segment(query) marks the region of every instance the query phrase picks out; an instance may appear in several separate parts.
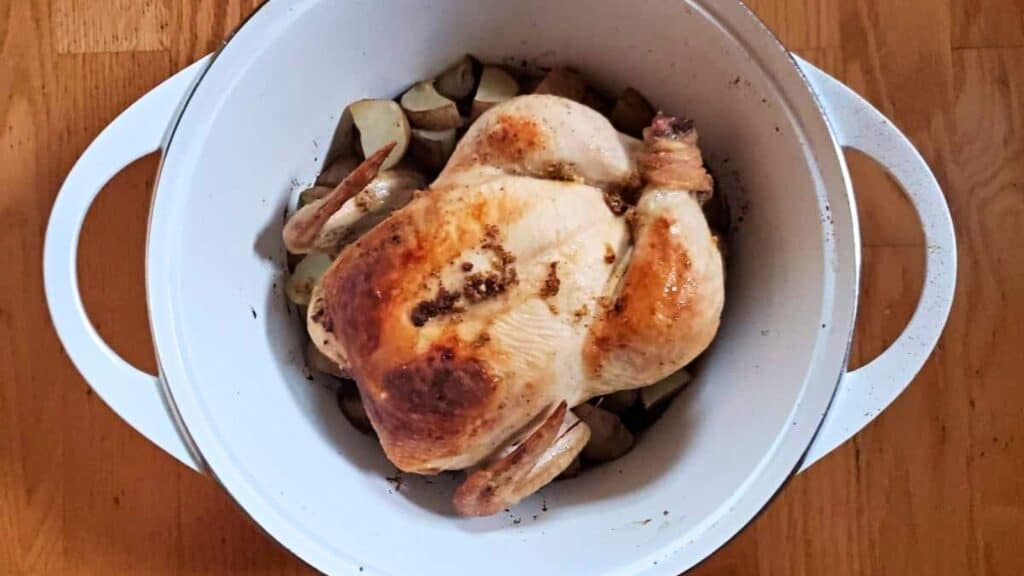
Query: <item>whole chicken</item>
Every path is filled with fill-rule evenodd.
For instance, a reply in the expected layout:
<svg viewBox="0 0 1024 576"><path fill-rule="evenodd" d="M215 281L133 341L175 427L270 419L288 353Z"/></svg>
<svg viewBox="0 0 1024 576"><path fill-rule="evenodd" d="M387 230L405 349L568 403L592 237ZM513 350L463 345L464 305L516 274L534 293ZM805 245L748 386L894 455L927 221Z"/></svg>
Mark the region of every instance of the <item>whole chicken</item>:
<svg viewBox="0 0 1024 576"><path fill-rule="evenodd" d="M659 115L640 140L618 133L602 115L579 103L555 96L533 95L514 98L489 110L472 125L435 183L341 251L312 296L307 328L319 349L356 380L368 415L388 458L402 471L424 474L466 469L469 475L453 496L456 510L464 516L490 515L518 502L558 476L586 445L591 431L570 409L596 396L652 384L686 366L710 344L717 331L724 300L722 256L700 206L713 190L691 123ZM303 210L285 228L285 241L293 252L312 247L333 213L373 181L390 147L370 157L328 196Z"/></svg>

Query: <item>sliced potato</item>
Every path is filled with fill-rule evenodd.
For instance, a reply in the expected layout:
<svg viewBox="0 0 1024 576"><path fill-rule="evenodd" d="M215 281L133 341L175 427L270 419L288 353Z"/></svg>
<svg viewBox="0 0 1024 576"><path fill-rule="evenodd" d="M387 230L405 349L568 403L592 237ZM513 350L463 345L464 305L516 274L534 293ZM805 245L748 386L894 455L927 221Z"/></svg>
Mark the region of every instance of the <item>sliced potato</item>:
<svg viewBox="0 0 1024 576"><path fill-rule="evenodd" d="M619 458L631 449L635 442L635 437L615 414L590 404L585 403L573 409L577 416L587 424L591 431L590 439L581 454L584 459L602 462L613 460Z"/></svg>
<svg viewBox="0 0 1024 576"><path fill-rule="evenodd" d="M611 113L610 120L617 130L635 137L642 137L643 130L648 127L656 114L656 110L645 97L633 88L627 88L619 97Z"/></svg>
<svg viewBox="0 0 1024 576"><path fill-rule="evenodd" d="M321 185L318 185L302 191L299 196L298 205L300 209L309 204L315 201L323 198L332 191L333 187Z"/></svg>
<svg viewBox="0 0 1024 576"><path fill-rule="evenodd" d="M374 432L372 425L366 412L357 387L354 383L350 383L340 388L338 394L338 404L340 409L346 418L356 429L365 434L370 434Z"/></svg>
<svg viewBox="0 0 1024 576"><path fill-rule="evenodd" d="M480 65L472 56L466 55L457 63L443 73L435 80L434 85L439 93L445 97L457 101L461 100L470 96L477 83L477 71Z"/></svg>
<svg viewBox="0 0 1024 576"><path fill-rule="evenodd" d="M397 164L405 154L409 143L411 127L400 106L391 100L367 99L352 103L349 108L356 128L359 132L359 140L363 154L368 157L394 141L396 145L380 169L385 170Z"/></svg>
<svg viewBox="0 0 1024 576"><path fill-rule="evenodd" d="M535 94L547 94L564 97L578 102L582 101L587 91L587 86L585 81L581 75L574 71L562 68L556 68L547 74L542 82L538 85L534 91Z"/></svg>
<svg viewBox="0 0 1024 576"><path fill-rule="evenodd" d="M599 407L616 414L624 412L634 406L637 402L639 398L639 391L634 389L632 390L625 390L617 392L604 396L599 404Z"/></svg>
<svg viewBox="0 0 1024 576"><path fill-rule="evenodd" d="M681 370L661 381L640 390L641 401L644 407L648 411L668 401L684 388L692 379L690 373L685 370Z"/></svg>
<svg viewBox="0 0 1024 576"><path fill-rule="evenodd" d="M456 129L436 131L413 129L411 134L410 155L423 169L429 172L438 172L445 166L453 152L456 144Z"/></svg>
<svg viewBox="0 0 1024 576"><path fill-rule="evenodd" d="M475 119L495 105L514 97L519 93L519 87L515 78L502 68L494 66L486 66L483 70L478 88L474 99L471 118Z"/></svg>
<svg viewBox="0 0 1024 576"><path fill-rule="evenodd" d="M286 290L289 300L300 306L307 306L310 302L313 290L332 263L332 257L322 253L310 253L298 264L288 280Z"/></svg>
<svg viewBox="0 0 1024 576"><path fill-rule="evenodd" d="M461 125L461 119L455 102L439 93L431 82L424 81L416 84L405 93L400 100L401 106L411 124L417 128L429 130L445 130L457 128Z"/></svg>
<svg viewBox="0 0 1024 576"><path fill-rule="evenodd" d="M347 371L330 359L319 350L312 341L308 341L304 353L307 365L311 370L337 377L343 379L347 379L351 378Z"/></svg>
<svg viewBox="0 0 1024 576"><path fill-rule="evenodd" d="M325 168L316 181L316 186L323 186L333 188L339 184L360 164L360 160L353 154L347 154L335 160Z"/></svg>

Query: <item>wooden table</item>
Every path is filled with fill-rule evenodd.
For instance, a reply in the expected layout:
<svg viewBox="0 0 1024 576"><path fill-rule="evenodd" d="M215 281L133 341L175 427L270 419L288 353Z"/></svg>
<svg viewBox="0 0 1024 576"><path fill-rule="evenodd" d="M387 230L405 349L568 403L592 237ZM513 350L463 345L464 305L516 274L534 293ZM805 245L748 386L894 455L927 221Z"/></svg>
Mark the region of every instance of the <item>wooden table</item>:
<svg viewBox="0 0 1024 576"><path fill-rule="evenodd" d="M751 527L693 573L707 575L1024 574L1024 272L1024 0L758 0L751 4L788 46L838 76L873 101L908 133L935 169L950 201L960 239L961 279L955 307L941 346L908 392L856 439L791 483ZM0 574L306 574L310 570L255 528L212 481L184 469L127 427L92 393L68 361L52 330L42 296L41 245L48 211L64 175L97 132L131 102L172 73L215 48L256 4L256 0L0 0L0 481ZM143 293L143 247L149 194L157 159L149 157L119 175L94 207L84 233L80 269L89 313L113 347L138 366L154 371ZM865 278L853 365L869 360L896 337L912 310L922 280L922 240L905 200L874 163L851 154L864 228Z"/></svg>

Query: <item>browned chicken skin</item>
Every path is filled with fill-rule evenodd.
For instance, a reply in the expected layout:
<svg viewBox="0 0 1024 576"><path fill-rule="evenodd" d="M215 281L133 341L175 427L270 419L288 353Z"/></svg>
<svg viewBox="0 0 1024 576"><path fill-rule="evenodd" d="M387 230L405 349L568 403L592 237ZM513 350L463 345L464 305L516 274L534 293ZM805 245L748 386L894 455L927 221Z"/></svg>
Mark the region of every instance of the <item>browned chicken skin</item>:
<svg viewBox="0 0 1024 576"><path fill-rule="evenodd" d="M472 471L455 496L456 510L465 515L490 515L524 498L557 477L586 445L590 430L569 409L595 396L651 384L684 367L707 347L717 331L724 298L722 259L698 201L711 193L712 182L703 167L693 126L658 116L642 142L617 133L604 117L587 107L557 96L519 96L490 110L473 125L434 184L340 253L314 294L309 315L309 330L318 348L356 378L368 415L390 460L403 471L426 474L449 470ZM352 195L380 165L373 157L337 188L338 194ZM300 222L295 238L307 243L316 235ZM623 215L621 197L636 197L636 206ZM314 208L306 211L322 222L325 217Z"/></svg>

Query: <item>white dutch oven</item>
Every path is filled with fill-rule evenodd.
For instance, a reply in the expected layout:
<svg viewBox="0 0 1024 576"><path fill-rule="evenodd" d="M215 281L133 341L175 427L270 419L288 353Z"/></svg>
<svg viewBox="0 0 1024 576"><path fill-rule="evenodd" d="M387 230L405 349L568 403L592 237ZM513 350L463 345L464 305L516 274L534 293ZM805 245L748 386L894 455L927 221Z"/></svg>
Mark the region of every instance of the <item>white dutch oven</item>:
<svg viewBox="0 0 1024 576"><path fill-rule="evenodd" d="M787 52L743 5L733 1L486 1L430 0L357 1L273 0L259 9L214 58L191 66L141 99L100 135L72 171L53 208L45 249L46 292L56 329L76 366L107 403L140 432L186 464L214 476L255 521L290 550L322 571L388 574L676 574L693 566L741 530L795 472L810 465L861 429L902 391L930 355L947 317L954 289L956 256L952 224L941 190L922 158L890 122L848 88ZM399 492L384 479L394 473L373 440L355 433L339 414L330 393L306 380L301 367L302 325L282 297L284 258L280 234L290 194L318 173L341 109L356 98L397 94L414 80L430 76L467 51L492 62L510 57L574 65L612 91L633 84L668 112L696 119L709 163L719 176L737 217L730 247L728 299L722 329L694 384L625 459L553 486L501 517L471 520L451 517L448 500L454 479L407 479ZM162 375L148 376L117 357L90 326L76 284L76 248L82 220L101 187L126 164L158 148L164 153L150 220L147 277L149 311ZM853 193L841 150L845 145L879 160L903 186L919 215L927 243L926 278L919 306L903 335L880 358L855 372L844 372L858 294L860 247Z"/></svg>

